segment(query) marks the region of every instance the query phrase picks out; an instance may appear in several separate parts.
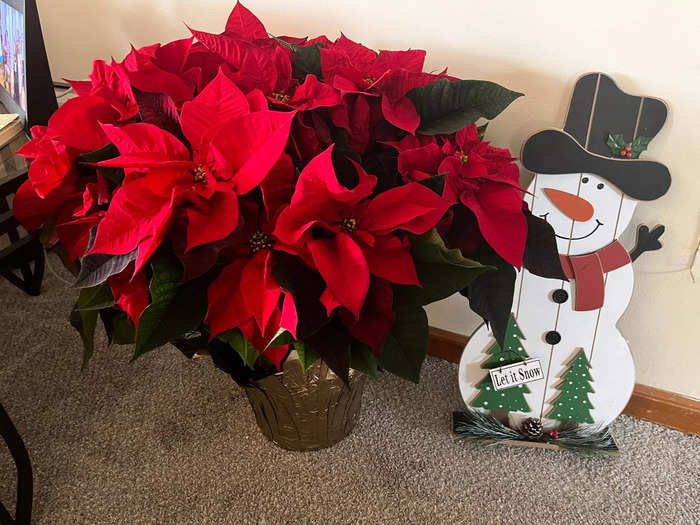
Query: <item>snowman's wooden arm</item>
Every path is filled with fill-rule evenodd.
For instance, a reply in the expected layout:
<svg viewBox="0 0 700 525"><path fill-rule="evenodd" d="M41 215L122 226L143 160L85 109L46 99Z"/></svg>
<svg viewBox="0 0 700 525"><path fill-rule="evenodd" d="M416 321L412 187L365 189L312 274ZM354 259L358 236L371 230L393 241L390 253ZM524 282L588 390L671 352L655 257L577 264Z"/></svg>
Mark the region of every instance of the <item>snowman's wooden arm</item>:
<svg viewBox="0 0 700 525"><path fill-rule="evenodd" d="M630 253L630 258L633 262L643 253L647 251L652 251L660 249L662 245L659 241L660 236L665 232L665 226L659 225L650 231L648 226L644 225L640 225L638 229L636 246Z"/></svg>

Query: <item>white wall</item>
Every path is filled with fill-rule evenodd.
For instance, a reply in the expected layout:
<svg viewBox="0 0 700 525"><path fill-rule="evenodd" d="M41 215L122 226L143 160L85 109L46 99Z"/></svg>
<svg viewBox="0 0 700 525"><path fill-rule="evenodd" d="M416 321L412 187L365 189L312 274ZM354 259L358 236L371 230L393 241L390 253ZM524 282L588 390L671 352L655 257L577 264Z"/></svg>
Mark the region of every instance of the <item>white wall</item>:
<svg viewBox="0 0 700 525"><path fill-rule="evenodd" d="M523 141L530 133L548 126L562 126L573 83L582 72L603 71L613 76L624 91L663 98L671 106L667 124L651 145L647 157L667 163L674 181L669 193L658 201L640 204L633 225L665 223L664 250L645 254L635 263L637 283L632 303L618 326L631 344L637 367L638 382L700 398L700 336L696 331L700 322L700 284L693 283L688 268L700 235L700 3L683 0L592 1L554 0L527 2L520 0L479 1L355 0L351 2L311 0L250 0L246 3L274 34L338 36L339 31L374 48L404 49L410 47L428 49L427 68L437 70L447 66L456 77L489 79L526 94L492 124L488 136L495 143L519 153ZM89 73L92 58L123 57L130 43L140 45L188 36L184 23L212 32L222 31L233 0L37 0L54 77L83 78ZM434 326L469 334L479 321L466 313L462 298L455 298L430 308L430 320ZM631 237L627 231L626 243L629 248Z"/></svg>

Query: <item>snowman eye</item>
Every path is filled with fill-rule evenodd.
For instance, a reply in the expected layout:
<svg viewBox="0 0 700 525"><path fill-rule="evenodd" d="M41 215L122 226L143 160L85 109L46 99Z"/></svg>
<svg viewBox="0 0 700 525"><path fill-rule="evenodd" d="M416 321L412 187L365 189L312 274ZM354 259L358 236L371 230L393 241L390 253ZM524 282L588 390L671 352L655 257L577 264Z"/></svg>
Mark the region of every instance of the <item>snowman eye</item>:
<svg viewBox="0 0 700 525"><path fill-rule="evenodd" d="M604 185L605 184L600 183L597 185L597 189L603 189Z"/></svg>
<svg viewBox="0 0 700 525"><path fill-rule="evenodd" d="M584 182L584 184L589 182L589 178L587 177L583 177L581 181L583 184Z"/></svg>

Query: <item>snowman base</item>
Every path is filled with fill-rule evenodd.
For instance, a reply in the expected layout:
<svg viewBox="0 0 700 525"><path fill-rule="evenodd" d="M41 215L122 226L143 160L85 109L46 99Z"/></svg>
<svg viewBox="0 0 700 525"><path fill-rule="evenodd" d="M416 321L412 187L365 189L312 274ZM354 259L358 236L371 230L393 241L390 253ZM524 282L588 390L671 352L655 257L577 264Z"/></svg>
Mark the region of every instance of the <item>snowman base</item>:
<svg viewBox="0 0 700 525"><path fill-rule="evenodd" d="M619 455L619 449L607 427L602 427L595 425L579 425L554 431L545 432L538 437L530 437L506 425L496 418L484 412L467 409L466 410L453 412L452 436L455 442L468 440L482 443L490 446L497 445L564 450L586 455L598 455L615 456Z"/></svg>

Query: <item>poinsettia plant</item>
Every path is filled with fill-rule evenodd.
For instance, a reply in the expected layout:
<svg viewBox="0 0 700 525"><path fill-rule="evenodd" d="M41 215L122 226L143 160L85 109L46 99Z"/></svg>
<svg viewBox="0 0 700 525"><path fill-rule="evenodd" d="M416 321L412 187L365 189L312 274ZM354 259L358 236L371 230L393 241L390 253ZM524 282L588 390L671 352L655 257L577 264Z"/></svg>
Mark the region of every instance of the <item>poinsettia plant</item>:
<svg viewBox="0 0 700 525"><path fill-rule="evenodd" d="M171 342L185 351L204 343L218 365L238 379L274 372L294 349L306 367L319 358L344 379L351 367L373 374L381 368L417 382L429 339L425 305L459 292L467 296L473 309L492 324L495 336L502 341L511 305L516 269L524 265L536 274L561 274L552 230L545 221L531 215L522 200L519 171L509 151L486 143L478 119L493 119L521 94L489 82L423 72L425 51L374 51L349 39L273 37L249 10L237 3L223 33L214 34L193 30L190 38L134 49L120 62L96 61L89 80L71 83L78 96L66 102L45 126L32 129L32 140L19 152L31 161L28 181L19 189L14 204L15 215L29 231L43 230L42 238L64 250L66 263L80 265L75 285L81 292L70 318L83 339L86 362L92 354L97 320L101 318L111 343L135 345L134 358Z"/></svg>

